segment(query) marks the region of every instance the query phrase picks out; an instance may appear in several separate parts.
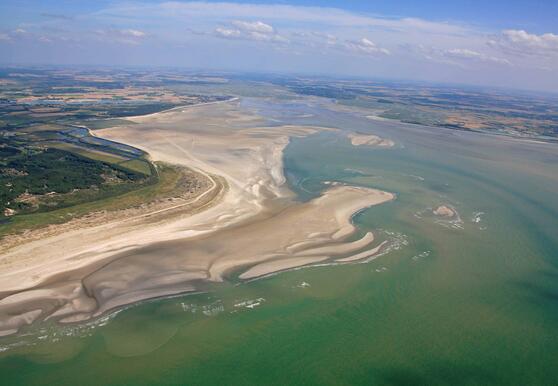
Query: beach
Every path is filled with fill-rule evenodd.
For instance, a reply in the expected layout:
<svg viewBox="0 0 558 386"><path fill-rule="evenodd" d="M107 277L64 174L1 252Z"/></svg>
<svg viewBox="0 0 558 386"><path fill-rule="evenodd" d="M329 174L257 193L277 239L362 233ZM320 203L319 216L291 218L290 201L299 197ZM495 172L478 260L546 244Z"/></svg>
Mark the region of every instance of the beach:
<svg viewBox="0 0 558 386"><path fill-rule="evenodd" d="M337 258L348 263L375 254L364 251L373 247L374 237L370 232L356 239L356 229L351 221L353 215L365 208L395 199L393 194L373 189L341 185L328 188L318 198L300 203L286 185L283 170L283 152L291 137L304 137L327 129L319 127L290 125L266 127L257 115L240 111L236 99L224 103L186 107L129 119L133 124L94 131L96 136L132 145L147 152L153 161L186 168L206 182L204 189L195 196L171 205L146 207L142 213L116 218L104 217L87 225L33 239L9 249L0 256L0 334L10 334L35 320L52 319L67 323L87 320L127 304L155 297L203 290L205 282L219 282L231 275L240 279L251 279L284 270Z"/></svg>

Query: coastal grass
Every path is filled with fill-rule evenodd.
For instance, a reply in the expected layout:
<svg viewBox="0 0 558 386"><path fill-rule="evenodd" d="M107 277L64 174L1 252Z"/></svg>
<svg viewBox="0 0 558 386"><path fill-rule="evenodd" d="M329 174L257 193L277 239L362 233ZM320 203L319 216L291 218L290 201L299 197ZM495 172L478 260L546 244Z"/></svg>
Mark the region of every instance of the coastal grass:
<svg viewBox="0 0 558 386"><path fill-rule="evenodd" d="M58 142L54 143L49 143L47 147L56 148L62 150L68 151L82 156L87 158L111 164L117 164L129 160L126 158L118 155L91 149L76 145L62 142ZM150 173L143 173L148 175Z"/></svg>
<svg viewBox="0 0 558 386"><path fill-rule="evenodd" d="M109 128L121 125L127 125L136 124L132 121L124 119L115 118L113 119L109 119L87 120L79 121L77 123L88 127L89 129L94 130Z"/></svg>
<svg viewBox="0 0 558 386"><path fill-rule="evenodd" d="M26 133L40 132L44 132L53 131L53 132L60 131L67 129L67 127L66 126L54 123L46 123L48 124L43 124L26 126L26 127L19 130L19 132Z"/></svg>
<svg viewBox="0 0 558 386"><path fill-rule="evenodd" d="M61 143L56 143L50 144L47 146L72 152L87 158L99 161L118 165L126 169L141 173L147 176L151 176L151 169L148 162L139 158L131 159L115 154L92 149L72 144L60 142Z"/></svg>
<svg viewBox="0 0 558 386"><path fill-rule="evenodd" d="M148 162L141 159L132 159L134 160L123 161L125 162L120 162L118 165L124 168L141 173L145 175L151 175L151 170L150 166Z"/></svg>
<svg viewBox="0 0 558 386"><path fill-rule="evenodd" d="M24 231L37 229L52 224L60 224L91 213L101 211L114 211L139 206L158 198L172 195L182 178L182 174L180 170L169 165L160 163L150 166L152 173L151 182L137 189L115 196L103 198L77 205L39 213L24 214L13 217L10 221L0 226L0 237Z"/></svg>

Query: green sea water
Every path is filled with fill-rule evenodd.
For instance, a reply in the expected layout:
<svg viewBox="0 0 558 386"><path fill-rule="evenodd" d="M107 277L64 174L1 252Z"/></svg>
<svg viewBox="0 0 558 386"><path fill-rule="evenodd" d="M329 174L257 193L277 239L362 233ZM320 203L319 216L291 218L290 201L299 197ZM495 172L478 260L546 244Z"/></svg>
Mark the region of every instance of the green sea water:
<svg viewBox="0 0 558 386"><path fill-rule="evenodd" d="M285 153L285 171L290 185L302 201L316 196L332 181L377 188L397 193L397 200L365 210L353 218L361 232L373 230L379 239L390 240L391 250L370 263L309 267L246 283L228 282L214 286L206 293L145 302L85 325L61 327L50 323L31 327L20 336L0 339L0 385L268 385L558 385L558 147L496 137L371 120L364 117L304 104L281 105L247 100L244 106L283 123L318 124L341 129L291 141ZM392 150L352 146L345 136L351 129L393 138L397 144ZM448 204L460 214L458 220L448 221L432 215L432 208Z"/></svg>

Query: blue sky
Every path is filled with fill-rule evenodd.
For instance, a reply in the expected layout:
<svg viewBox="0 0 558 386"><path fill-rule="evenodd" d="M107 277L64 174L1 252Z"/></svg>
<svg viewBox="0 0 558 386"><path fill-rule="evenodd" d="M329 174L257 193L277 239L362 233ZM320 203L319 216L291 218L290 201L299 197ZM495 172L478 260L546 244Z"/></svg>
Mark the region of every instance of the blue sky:
<svg viewBox="0 0 558 386"><path fill-rule="evenodd" d="M346 1L334 0L202 2L156 1L55 1L3 0L0 4L0 63L120 65L148 65L214 69L364 76L376 78L406 79L499 86L556 91L558 87L558 1L427 1Z"/></svg>

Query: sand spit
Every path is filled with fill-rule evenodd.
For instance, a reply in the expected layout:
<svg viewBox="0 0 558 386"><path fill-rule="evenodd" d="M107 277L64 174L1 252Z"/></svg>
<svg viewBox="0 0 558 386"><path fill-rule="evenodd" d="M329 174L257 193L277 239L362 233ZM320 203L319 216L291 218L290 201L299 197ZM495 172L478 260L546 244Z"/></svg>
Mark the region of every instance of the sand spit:
<svg viewBox="0 0 558 386"><path fill-rule="evenodd" d="M377 255L384 246L388 243L387 240L381 243L375 247L345 258L338 259L335 261L340 262L350 262L366 260L370 259L372 257Z"/></svg>
<svg viewBox="0 0 558 386"><path fill-rule="evenodd" d="M355 133L349 133L348 136L353 146L368 146L386 148L391 148L396 144L391 139L387 139L374 135L363 134Z"/></svg>
<svg viewBox="0 0 558 386"><path fill-rule="evenodd" d="M304 203L294 201L292 192L286 187L283 173L282 154L291 137L308 135L323 129L316 127L286 126L261 128L261 117L241 112L236 101L208 106L194 106L131 119L136 124L95 131L101 137L130 144L148 152L154 160L186 166L207 177L213 183L190 210L168 210L154 220L150 216L105 223L30 242L16 247L0 256L0 334L12 333L35 320L52 319L63 322L75 322L90 319L118 307L145 299L205 289L208 282L222 281L229 275L238 275L242 279L252 278L278 271L329 259L337 259L370 249L374 238L371 233L353 241L356 229L351 222L352 215L364 208L392 200L393 194L372 189L343 186L332 187L314 200Z"/></svg>

